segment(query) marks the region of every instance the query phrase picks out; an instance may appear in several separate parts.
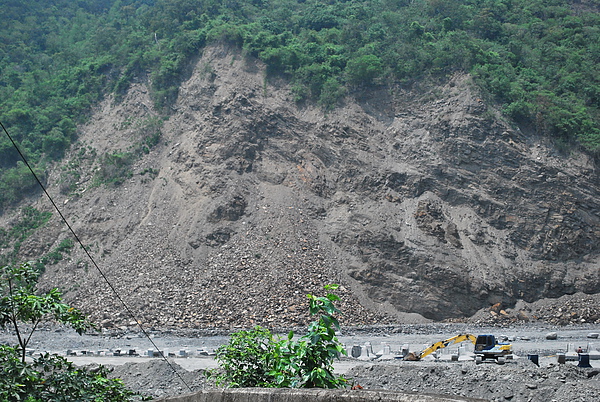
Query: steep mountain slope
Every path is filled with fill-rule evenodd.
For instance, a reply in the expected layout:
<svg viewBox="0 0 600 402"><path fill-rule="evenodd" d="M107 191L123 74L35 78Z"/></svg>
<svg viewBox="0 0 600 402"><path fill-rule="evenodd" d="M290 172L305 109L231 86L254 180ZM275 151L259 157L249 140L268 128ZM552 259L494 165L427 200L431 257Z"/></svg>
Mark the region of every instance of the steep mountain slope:
<svg viewBox="0 0 600 402"><path fill-rule="evenodd" d="M583 154L562 155L534 135L524 133L506 123L478 95L468 76L456 75L440 86L424 88L389 87L368 91L327 115L315 107L294 105L286 82L265 81L263 66L226 47L208 48L182 86L171 117L163 123L161 142L132 166L135 174L117 186L92 187L92 175L111 166L87 156L127 151L143 140L146 121L155 115L145 84L134 85L120 104L108 99L99 106L64 165L81 173L75 196L59 192L65 169L57 166L49 175L50 190L121 296L147 325L192 327L279 326L295 325L306 321L306 292L317 292L327 283L343 283L344 324L367 324L401 320L405 322L466 317L500 302L505 309L522 300L527 302L579 292L594 294L600 289L598 250L600 234L599 186L594 165ZM108 326L132 324L118 301L80 250L72 254L70 260L47 268L43 283L67 289L66 298ZM56 217L48 227L26 241L23 257L35 258L69 235ZM48 202L41 198L35 206L48 209Z"/></svg>

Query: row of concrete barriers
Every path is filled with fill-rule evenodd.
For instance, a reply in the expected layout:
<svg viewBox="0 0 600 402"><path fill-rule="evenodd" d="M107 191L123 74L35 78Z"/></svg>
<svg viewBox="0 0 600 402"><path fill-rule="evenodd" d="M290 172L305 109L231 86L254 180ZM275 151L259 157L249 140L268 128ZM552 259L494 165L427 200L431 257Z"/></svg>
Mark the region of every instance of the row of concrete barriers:
<svg viewBox="0 0 600 402"><path fill-rule="evenodd" d="M168 402L309 402L313 401L324 402L353 402L368 401L391 402L439 402L443 401L456 402L482 402L484 399L479 399L448 395L421 394L406 392L367 390L336 390L314 389L288 389L256 388L238 388L236 389L217 389L205 390L190 394L155 399L155 401Z"/></svg>

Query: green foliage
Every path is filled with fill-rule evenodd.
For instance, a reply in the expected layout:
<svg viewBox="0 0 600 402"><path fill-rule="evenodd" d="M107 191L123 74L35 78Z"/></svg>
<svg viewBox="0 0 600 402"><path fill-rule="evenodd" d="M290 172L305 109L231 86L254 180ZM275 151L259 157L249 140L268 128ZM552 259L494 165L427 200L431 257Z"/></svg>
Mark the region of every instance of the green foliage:
<svg viewBox="0 0 600 402"><path fill-rule="evenodd" d="M78 368L64 358L56 355L46 354L32 358L31 362L26 362L26 348L39 323L48 318L67 325L80 334L94 327L80 311L63 303L61 295L57 288L45 293L39 293L37 287L38 271L29 264L21 264L13 267L5 266L0 270L0 328L10 327L15 333L17 340L17 346L0 345L0 400L15 401L19 400L34 401L69 401L73 400L100 401L123 401L140 400L140 396L125 388L121 380L107 378L108 370L102 366L93 370Z"/></svg>
<svg viewBox="0 0 600 402"><path fill-rule="evenodd" d="M429 0L407 1L332 0L327 2L274 0L251 1L133 0L77 1L58 0L50 4L42 0L3 4L0 28L0 117L34 166L42 167L45 161L60 159L77 136L76 126L87 117L90 106L111 91L121 95L138 76L149 76L155 105L167 111L177 97L179 85L190 65L206 45L220 43L237 46L266 63L269 75L284 75L291 80L296 101L316 101L326 109L334 107L350 92L383 82L404 82L444 76L458 70L473 73L482 89L520 123L563 142L577 144L594 153L600 152L600 56L600 14L594 2L576 6L564 0L476 0L454 1ZM36 187L19 163L20 158L6 138L0 139L0 209L16 201Z"/></svg>
<svg viewBox="0 0 600 402"><path fill-rule="evenodd" d="M278 387L311 388L340 388L346 386L347 380L342 376L335 376L333 369L333 361L346 351L335 335L335 330L339 328L339 323L335 315L340 313L333 303L339 300L338 296L329 292L325 297L318 297L308 294L310 315L319 315L319 319L310 323L307 334L303 336L297 341L293 339L294 334L290 331L287 338L277 343L274 355L274 368L271 372ZM325 290L336 290L338 285L326 285Z"/></svg>
<svg viewBox="0 0 600 402"><path fill-rule="evenodd" d="M19 161L14 168L9 168L0 170L0 213L7 206L21 199L24 195L28 194L31 195L39 192L39 185L27 167L23 162ZM44 180L45 176L43 169L40 167L38 168L34 168L34 171L40 180Z"/></svg>
<svg viewBox="0 0 600 402"><path fill-rule="evenodd" d="M160 116L155 116L144 120L139 126L138 131L141 137L141 142L138 148L137 153L139 154L143 153L145 154L149 153L152 148L158 144L161 138L162 134L162 128L164 121Z"/></svg>
<svg viewBox="0 0 600 402"><path fill-rule="evenodd" d="M0 349L0 400L15 401L22 400L30 402L55 401L105 401L118 402L140 400L145 400L141 396L126 388L121 379L108 379L110 370L103 366L93 369L76 367L63 357L47 353L38 357L34 357L30 363L23 362L19 357L17 350L1 344Z"/></svg>
<svg viewBox="0 0 600 402"><path fill-rule="evenodd" d="M52 215L50 212L42 212L31 206L22 208L19 218L15 224L9 229L9 234L12 238L23 241L38 228L46 224Z"/></svg>
<svg viewBox="0 0 600 402"><path fill-rule="evenodd" d="M0 308L0 327L10 326L16 333L19 350L22 354L22 360L25 361L25 352L32 335L41 321L50 317L60 323L67 324L81 334L94 327L83 315L80 311L61 302L62 296L58 289L53 289L44 294L37 295L37 281L39 273L31 264L25 263L13 267L7 266L2 268L0 280L1 289ZM22 323L29 323L28 329L23 328Z"/></svg>
<svg viewBox="0 0 600 402"><path fill-rule="evenodd" d="M100 162L100 167L97 173L96 178L97 181L102 184L113 184L118 185L123 183L128 178L132 177L133 173L131 170L132 165L135 160L134 154L130 152L116 152L111 154L107 154L101 157Z"/></svg>
<svg viewBox="0 0 600 402"><path fill-rule="evenodd" d="M43 266L55 264L63 259L63 253L69 253L74 246L74 242L71 238L66 238L61 241L59 245L46 255L38 260L39 264Z"/></svg>
<svg viewBox="0 0 600 402"><path fill-rule="evenodd" d="M270 331L258 326L249 331L240 331L232 334L228 344L218 348L216 352L216 359L219 363L220 367L224 374L213 374L217 385L235 388L242 387L268 387L273 383L274 379L270 374L273 368L272 353L276 343Z"/></svg>
<svg viewBox="0 0 600 402"><path fill-rule="evenodd" d="M308 294L310 315L319 315L319 319L309 324L307 333L295 341L293 331L289 332L287 338L275 338L267 329L256 327L250 331L240 331L232 335L229 343L218 348L216 358L220 365L220 370L209 372L218 385L230 387L252 387L337 388L344 387L348 381L342 376L336 376L333 371L333 361L346 351L335 335L335 328L339 329L339 323L335 315L340 313L333 303L339 300L338 296L329 292L324 298ZM327 285L325 290L336 290L338 285Z"/></svg>
<svg viewBox="0 0 600 402"><path fill-rule="evenodd" d="M34 231L48 222L52 214L49 212L42 212L32 207L27 206L21 209L18 219L9 229L0 229L0 249L7 248L12 245L12 250L4 254L0 254L0 266L15 262L19 252L22 242L28 238Z"/></svg>
<svg viewBox="0 0 600 402"><path fill-rule="evenodd" d="M349 60L346 69L348 77L348 81L353 84L372 84L375 78L382 74L383 70L381 60L379 57L373 54L366 54Z"/></svg>

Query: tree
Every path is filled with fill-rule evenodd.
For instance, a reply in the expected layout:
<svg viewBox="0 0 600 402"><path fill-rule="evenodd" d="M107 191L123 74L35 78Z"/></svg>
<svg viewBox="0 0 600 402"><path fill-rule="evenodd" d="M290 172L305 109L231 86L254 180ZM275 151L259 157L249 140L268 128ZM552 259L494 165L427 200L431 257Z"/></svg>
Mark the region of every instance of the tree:
<svg viewBox="0 0 600 402"><path fill-rule="evenodd" d="M233 334L228 344L216 349L216 359L220 365L220 370L209 370L206 375L215 379L216 384L234 388L245 387L338 388L344 387L348 381L342 376L335 376L333 368L333 360L346 352L343 346L336 337L335 330L340 328L336 316L340 311L332 304L340 298L336 294L328 293L324 298L308 294L310 315L320 314L320 318L309 325L307 334L296 340L291 330L286 338L275 338L269 330L257 326L252 331L240 331ZM325 290L335 290L339 285L326 285Z"/></svg>
<svg viewBox="0 0 600 402"><path fill-rule="evenodd" d="M340 328L336 315L340 313L333 303L341 299L333 293L329 293L325 296L318 297L308 293L310 315L320 315L319 319L310 323L307 334L303 336L296 342L293 338L294 334L291 330L287 339L279 342L276 352L275 367L271 374L275 376L278 387L308 388L340 388L345 386L347 382L346 377L334 375L333 361L342 354L346 354L346 350L336 337L335 330ZM337 290L338 285L325 285L326 290Z"/></svg>
<svg viewBox="0 0 600 402"><path fill-rule="evenodd" d="M381 75L383 71L381 60L379 57L373 54L367 54L349 60L346 69L346 73L348 77L348 81L353 84L362 84L369 85L373 83L374 79Z"/></svg>
<svg viewBox="0 0 600 402"><path fill-rule="evenodd" d="M61 302L62 296L59 290L55 288L44 294L36 294L38 272L29 262L13 267L3 267L1 280L2 288L2 297L0 301L0 327L11 326L16 334L18 342L18 349L21 354L21 360L25 363L26 348L37 327L45 318L50 317L61 323L69 325L80 335L94 326L80 311ZM23 327L22 323L28 323L30 328Z"/></svg>
<svg viewBox="0 0 600 402"><path fill-rule="evenodd" d="M33 358L31 362L26 361L26 348L33 334L40 322L47 318L52 318L58 322L68 325L80 334L94 326L80 311L63 303L61 293L55 288L46 293L38 294L37 285L38 273L28 262L14 267L6 266L1 269L0 284L0 327L13 327L17 338L17 346L0 345L0 400L13 401L25 400L29 402L82 400L80 401L100 401L121 402L145 398L126 388L121 380L107 378L108 370L102 366L93 370L77 368L63 357L49 353Z"/></svg>

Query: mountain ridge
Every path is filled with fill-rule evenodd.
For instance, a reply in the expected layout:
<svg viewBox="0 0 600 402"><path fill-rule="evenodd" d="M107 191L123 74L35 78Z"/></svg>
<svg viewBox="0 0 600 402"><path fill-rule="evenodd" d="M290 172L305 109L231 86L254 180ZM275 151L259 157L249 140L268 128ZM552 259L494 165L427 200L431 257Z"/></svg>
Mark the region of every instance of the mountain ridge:
<svg viewBox="0 0 600 402"><path fill-rule="evenodd" d="M120 185L93 186L95 175L113 165L96 156L122 154L138 146L150 134L147 122L158 117L144 83L134 84L120 102L104 100L81 131L79 141L62 164L48 173L49 189L66 210L78 235L89 247L125 301L140 313L137 319L150 326L202 327L295 326L307 321L305 293L319 293L326 283L340 283L345 323L357 325L467 318L499 303L507 310L517 305L579 292L596 294L600 281L598 271L598 184L593 161L581 152L566 156L541 137L515 129L481 97L467 74L456 74L444 83L424 89L393 86L358 92L338 108L325 114L319 107L295 105L287 82L266 77L263 64L227 46L208 47L181 88L170 118L162 123L160 142L131 165L132 176L123 175ZM65 298L108 327L134 324L79 250L67 260L46 268L41 283L66 288ZM56 216L44 232L37 232L22 245L22 258L36 258L68 234ZM73 192L61 192L65 166L75 166L79 176ZM35 206L48 209L46 201L41 198Z"/></svg>

